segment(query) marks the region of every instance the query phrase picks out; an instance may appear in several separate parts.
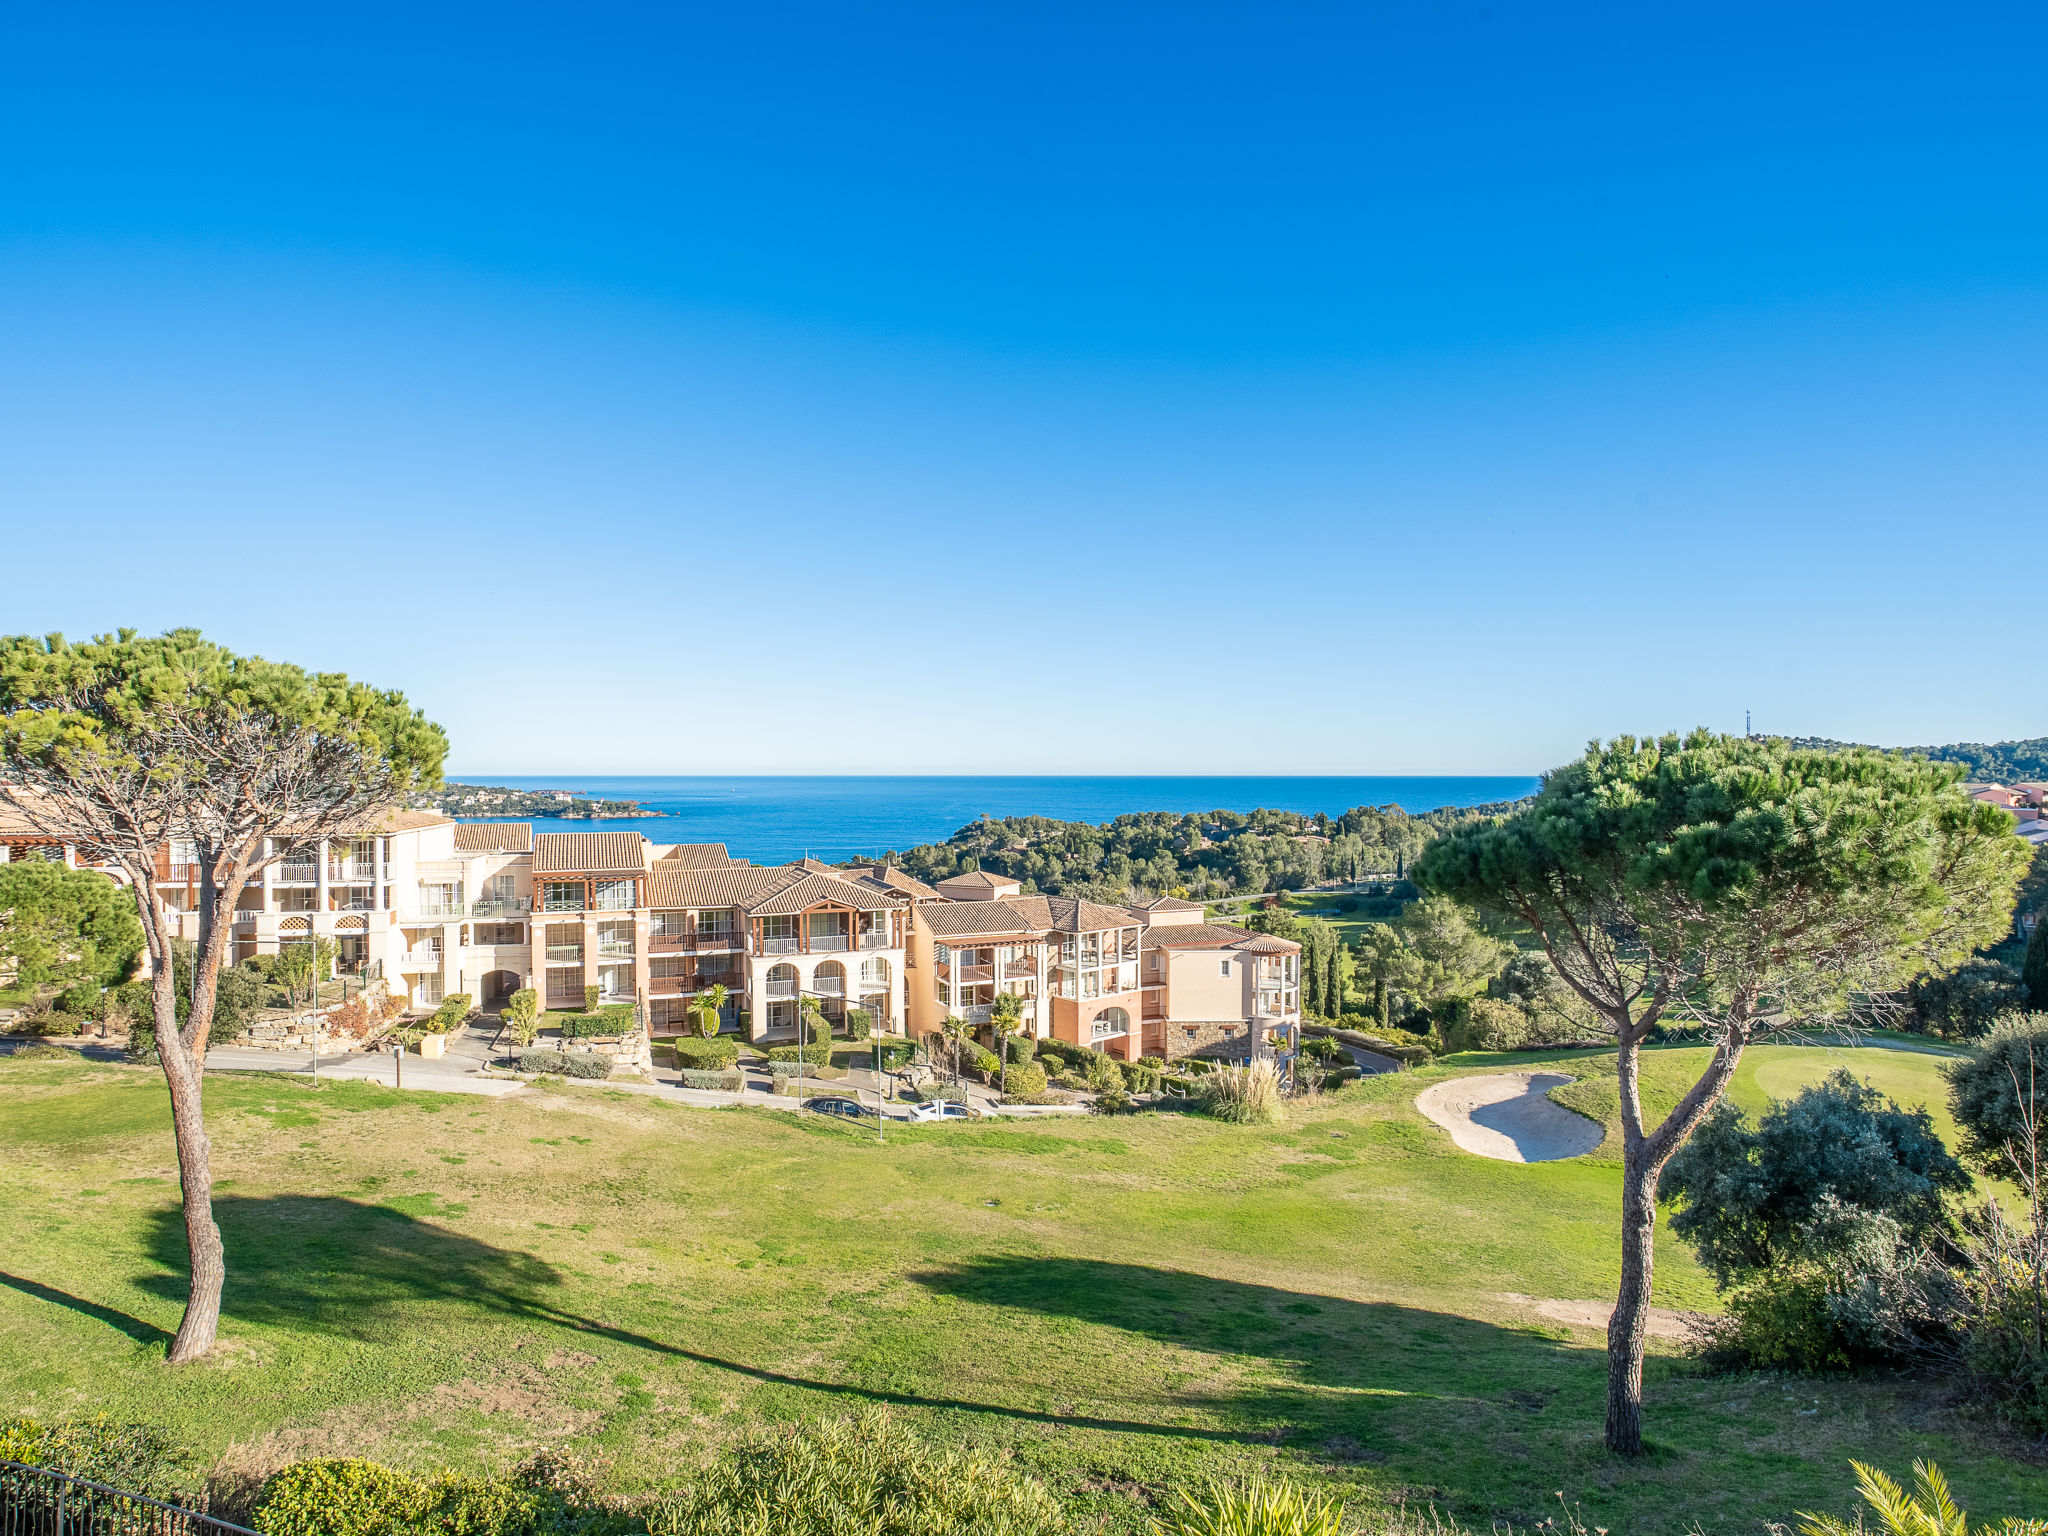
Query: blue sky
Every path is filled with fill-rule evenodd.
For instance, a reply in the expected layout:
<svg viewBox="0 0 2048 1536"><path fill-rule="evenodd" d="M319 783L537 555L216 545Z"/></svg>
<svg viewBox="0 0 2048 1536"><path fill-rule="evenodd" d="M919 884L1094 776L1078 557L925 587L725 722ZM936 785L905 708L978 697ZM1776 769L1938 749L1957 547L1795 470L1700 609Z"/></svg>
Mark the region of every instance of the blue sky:
<svg viewBox="0 0 2048 1536"><path fill-rule="evenodd" d="M1526 772L1558 763L1592 736L1710 723L1904 743L2040 735L2038 557L2048 379L2042 11L2012 8L1486 5L1425 7L620 7L49 8L13 16L0 62L0 491L12 632L198 625L228 644L399 686L449 727L458 772Z"/></svg>

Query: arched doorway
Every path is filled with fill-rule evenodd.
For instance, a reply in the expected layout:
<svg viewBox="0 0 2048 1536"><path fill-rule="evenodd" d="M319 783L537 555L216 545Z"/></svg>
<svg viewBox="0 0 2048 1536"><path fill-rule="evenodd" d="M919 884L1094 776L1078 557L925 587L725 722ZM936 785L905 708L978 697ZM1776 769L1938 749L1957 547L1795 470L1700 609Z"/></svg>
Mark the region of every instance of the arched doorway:
<svg viewBox="0 0 2048 1536"><path fill-rule="evenodd" d="M1133 1059L1129 1047L1129 1015L1125 1009L1113 1006L1102 1009L1090 1023L1090 1047L1122 1060Z"/></svg>
<svg viewBox="0 0 2048 1536"><path fill-rule="evenodd" d="M521 980L518 973L510 970L495 970L485 974L482 980L479 1006L485 1011L499 1011L509 1002L511 995L520 988Z"/></svg>

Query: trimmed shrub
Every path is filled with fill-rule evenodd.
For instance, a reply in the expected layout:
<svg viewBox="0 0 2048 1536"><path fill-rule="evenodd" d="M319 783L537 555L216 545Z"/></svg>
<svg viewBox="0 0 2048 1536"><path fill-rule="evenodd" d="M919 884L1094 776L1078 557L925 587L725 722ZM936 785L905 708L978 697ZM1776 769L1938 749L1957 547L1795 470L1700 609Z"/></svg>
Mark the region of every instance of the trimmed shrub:
<svg viewBox="0 0 2048 1536"><path fill-rule="evenodd" d="M686 1069L681 1072L683 1085L690 1088L729 1091L740 1091L744 1086L744 1074L736 1070L696 1070Z"/></svg>
<svg viewBox="0 0 2048 1536"><path fill-rule="evenodd" d="M462 1023L471 1011L472 999L471 995L458 993L445 997L424 1027L428 1033L446 1033Z"/></svg>
<svg viewBox="0 0 2048 1536"><path fill-rule="evenodd" d="M829 1064L833 1047L830 1042L816 1042L801 1046L801 1060L808 1063ZM770 1063L780 1062L793 1063L799 1060L799 1047L792 1045L772 1047L767 1053Z"/></svg>
<svg viewBox="0 0 2048 1536"><path fill-rule="evenodd" d="M19 1032L43 1038L78 1036L83 1026L83 1021L77 1015L58 1011L54 1011L25 1019L17 1027Z"/></svg>
<svg viewBox="0 0 2048 1536"><path fill-rule="evenodd" d="M1029 1099L1045 1094L1050 1085L1044 1068L1033 1062L1011 1065L1007 1075L1008 1097L1015 1099Z"/></svg>
<svg viewBox="0 0 2048 1536"><path fill-rule="evenodd" d="M1156 1071L1162 1071L1166 1065L1165 1058L1157 1055L1143 1055L1138 1060L1139 1065L1150 1068Z"/></svg>
<svg viewBox="0 0 2048 1536"><path fill-rule="evenodd" d="M729 1037L717 1036L709 1038L689 1037L678 1037L669 1044L679 1067L686 1070L717 1071L732 1067L737 1062L739 1050L738 1042Z"/></svg>
<svg viewBox="0 0 2048 1536"><path fill-rule="evenodd" d="M529 1044L537 1031L540 997L537 990L529 987L519 989L511 994L501 1012L501 1021L518 1044Z"/></svg>
<svg viewBox="0 0 2048 1536"><path fill-rule="evenodd" d="M137 1064L160 1064L160 1055L157 1047L155 1022L147 1014L130 1019L125 1053L127 1062Z"/></svg>
<svg viewBox="0 0 2048 1536"><path fill-rule="evenodd" d="M1062 1536L1071 1527L1059 1505L1041 1484L1018 1473L1009 1459L981 1450L943 1450L926 1443L879 1410L866 1410L846 1420L784 1430L724 1457L681 1490L665 1496L645 1512L650 1536L837 1536L856 1529L865 1536Z"/></svg>
<svg viewBox="0 0 2048 1536"><path fill-rule="evenodd" d="M601 1079L608 1076L612 1066L610 1058L592 1053L568 1053L543 1049L530 1049L520 1052L519 1069L526 1072L555 1074L580 1079Z"/></svg>
<svg viewBox="0 0 2048 1536"><path fill-rule="evenodd" d="M1256 1058L1247 1067L1223 1066L1201 1081L1200 1106L1204 1112L1218 1119L1245 1124L1270 1124L1279 1122L1282 1117L1281 1087L1277 1070L1270 1060Z"/></svg>
<svg viewBox="0 0 2048 1536"><path fill-rule="evenodd" d="M597 1010L602 989L596 985L588 985L583 989L584 995L584 1012L593 1013Z"/></svg>
<svg viewBox="0 0 2048 1536"><path fill-rule="evenodd" d="M995 1053L973 1041L961 1041L960 1045L959 1064L963 1072L976 1072L986 1081L993 1080L1000 1068L1000 1060Z"/></svg>
<svg viewBox="0 0 2048 1536"><path fill-rule="evenodd" d="M878 1053L883 1070L894 1071L899 1070L915 1058L916 1051L915 1044L907 1040L881 1040L872 1043Z"/></svg>
<svg viewBox="0 0 2048 1536"><path fill-rule="evenodd" d="M1121 1092L1125 1086L1121 1064L1105 1053L1091 1052L1082 1067L1089 1088L1098 1092Z"/></svg>
<svg viewBox="0 0 2048 1536"><path fill-rule="evenodd" d="M556 1022L564 1039L593 1038L616 1038L634 1032L631 1005L615 1005L592 1013L559 1015Z"/></svg>
<svg viewBox="0 0 2048 1536"><path fill-rule="evenodd" d="M1036 1054L1036 1041L1028 1036L1012 1035L1005 1038L1004 1049L1008 1063L1013 1066L1032 1064Z"/></svg>
<svg viewBox="0 0 2048 1536"><path fill-rule="evenodd" d="M1104 1115L1112 1115L1134 1113L1137 1107L1129 1094L1120 1090L1099 1094L1088 1106L1090 1113Z"/></svg>
<svg viewBox="0 0 2048 1536"><path fill-rule="evenodd" d="M1125 1063L1122 1069L1126 1090L1131 1093L1142 1093L1157 1092L1162 1074L1158 1070L1139 1063Z"/></svg>

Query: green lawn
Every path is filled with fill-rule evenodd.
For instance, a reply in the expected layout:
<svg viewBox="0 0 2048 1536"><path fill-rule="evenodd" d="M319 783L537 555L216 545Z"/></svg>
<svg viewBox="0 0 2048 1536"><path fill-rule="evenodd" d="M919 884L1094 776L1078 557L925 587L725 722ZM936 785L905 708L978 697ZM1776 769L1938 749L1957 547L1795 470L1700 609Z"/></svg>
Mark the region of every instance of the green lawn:
<svg viewBox="0 0 2048 1536"><path fill-rule="evenodd" d="M524 1092L501 1101L230 1074L209 1078L221 1217L233 1265L218 1360L170 1373L160 1361L182 1297L182 1246L162 1083L152 1071L66 1062L0 1062L0 1412L103 1411L159 1421L203 1452L259 1466L309 1454L363 1453L406 1466L503 1466L536 1445L569 1445L607 1457L621 1486L668 1477L751 1426L886 1401L933 1438L1007 1448L1104 1530L1138 1530L1149 1490L1271 1463L1369 1504L1429 1500L1469 1521L1542 1518L1561 1488L1613 1532L1748 1532L1797 1508L1848 1507L1850 1454L1903 1470L1913 1456L1938 1457L1979 1516L2048 1508L2048 1471L2014 1458L1910 1383L1704 1378L1667 1352L1648 1367L1650 1457L1622 1465L1599 1446L1604 1359L1597 1334L1547 1322L1510 1297L1603 1299L1613 1287L1618 1170L1601 1158L1523 1167L1466 1156L1411 1108L1417 1088L1490 1059L1356 1084L1281 1129L1238 1128L1164 1115L1003 1126L859 1129L764 1111L687 1109L604 1088ZM1781 1047L1753 1051L1735 1092L1753 1106L1846 1062L1903 1099L1939 1099L1936 1057ZM1712 1286L1680 1245L1659 1249L1659 1302L1711 1306ZM1651 1092L1670 1095L1701 1052L1651 1052Z"/></svg>

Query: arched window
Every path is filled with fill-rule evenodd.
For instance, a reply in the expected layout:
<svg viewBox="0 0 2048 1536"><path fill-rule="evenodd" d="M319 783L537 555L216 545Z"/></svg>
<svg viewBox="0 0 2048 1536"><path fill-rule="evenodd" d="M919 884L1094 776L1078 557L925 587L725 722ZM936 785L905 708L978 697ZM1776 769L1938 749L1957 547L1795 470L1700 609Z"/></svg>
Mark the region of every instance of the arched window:
<svg viewBox="0 0 2048 1536"><path fill-rule="evenodd" d="M1128 1034L1128 1012L1120 1006L1103 1009L1094 1019L1092 1025L1092 1039L1101 1040Z"/></svg>
<svg viewBox="0 0 2048 1536"><path fill-rule="evenodd" d="M827 997L843 997L846 992L846 972L843 965L836 961L826 961L817 966L813 976L812 990Z"/></svg>
<svg viewBox="0 0 2048 1536"><path fill-rule="evenodd" d="M798 973L795 965L780 963L770 968L765 979L765 994L770 999L789 999L795 997L798 989Z"/></svg>
<svg viewBox="0 0 2048 1536"><path fill-rule="evenodd" d="M866 959L862 966L861 980L863 991L887 991L891 981L891 968L887 958L873 956Z"/></svg>

